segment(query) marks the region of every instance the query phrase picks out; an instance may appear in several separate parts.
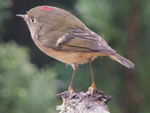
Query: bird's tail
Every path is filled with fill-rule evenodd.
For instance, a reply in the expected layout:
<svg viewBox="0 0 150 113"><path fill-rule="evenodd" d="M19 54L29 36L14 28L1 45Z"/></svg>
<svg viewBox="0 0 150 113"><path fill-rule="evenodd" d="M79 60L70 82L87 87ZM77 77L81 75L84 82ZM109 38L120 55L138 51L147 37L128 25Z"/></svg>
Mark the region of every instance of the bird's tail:
<svg viewBox="0 0 150 113"><path fill-rule="evenodd" d="M134 64L130 61L127 59L123 57L118 54L113 54L115 55L109 55L109 57L123 65L128 68L134 68Z"/></svg>

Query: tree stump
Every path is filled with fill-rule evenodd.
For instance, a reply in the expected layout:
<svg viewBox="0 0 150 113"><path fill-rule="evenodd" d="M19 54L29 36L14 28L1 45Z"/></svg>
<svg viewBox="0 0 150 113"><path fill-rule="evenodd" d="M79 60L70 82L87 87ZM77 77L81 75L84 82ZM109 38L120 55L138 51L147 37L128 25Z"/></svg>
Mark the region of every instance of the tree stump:
<svg viewBox="0 0 150 113"><path fill-rule="evenodd" d="M57 95L63 100L63 101L62 105L58 106L57 106L56 110L59 110L59 113L110 113L108 107L108 101L112 100L110 96L105 96L103 92L98 90L95 90L93 93L93 95L90 94L90 91L77 93L71 94L70 95L68 91L66 91Z"/></svg>

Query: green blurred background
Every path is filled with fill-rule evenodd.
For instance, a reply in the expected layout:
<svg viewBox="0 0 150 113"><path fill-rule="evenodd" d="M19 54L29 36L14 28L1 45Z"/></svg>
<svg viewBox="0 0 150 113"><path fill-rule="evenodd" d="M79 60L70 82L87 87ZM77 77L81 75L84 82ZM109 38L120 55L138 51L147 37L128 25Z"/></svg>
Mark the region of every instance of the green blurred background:
<svg viewBox="0 0 150 113"><path fill-rule="evenodd" d="M122 55L128 58L135 63L135 70L129 70L117 63L105 57L98 57L93 63L93 67L97 88L105 92L105 94L112 96L112 99L109 106L111 113L150 113L150 92L149 88L150 84L150 55L149 51L150 45L150 0L0 0L0 113L56 113L56 105L61 104L61 101L56 96L57 93L67 90L69 84L71 79L72 69L71 67L47 56L36 47L32 40L28 29L23 20L14 16L17 14L25 14L30 9L39 5L51 5L65 9L71 12L82 20L87 26L105 39L109 44L113 48ZM76 92L87 91L87 90L91 83L89 68L89 66L85 64L86 65L80 65L75 78L73 86Z"/></svg>

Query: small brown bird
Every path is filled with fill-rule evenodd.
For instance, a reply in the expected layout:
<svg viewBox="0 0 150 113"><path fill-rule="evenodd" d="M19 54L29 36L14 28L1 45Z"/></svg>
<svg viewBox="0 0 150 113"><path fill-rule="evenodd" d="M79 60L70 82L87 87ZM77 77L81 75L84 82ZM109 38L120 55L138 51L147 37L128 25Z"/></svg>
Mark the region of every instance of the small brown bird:
<svg viewBox="0 0 150 113"><path fill-rule="evenodd" d="M105 40L85 26L79 19L67 11L66 11L62 9L50 6L40 6L33 8L26 13L28 14L23 15L19 14L16 16L22 17L25 21L27 24L31 34L31 36L35 43L39 48L42 51L49 56L54 58L64 63L69 64L73 67L73 70L72 79L68 89L69 92L72 93L74 92L72 86L73 81L74 79L75 73L78 67L78 64L83 64L88 62L89 63L92 81L92 84L90 88L91 92L92 93L94 89L96 89L91 63L97 56L107 56L118 62L128 68L132 68L135 66L132 62L125 58L121 56L107 44Z"/></svg>

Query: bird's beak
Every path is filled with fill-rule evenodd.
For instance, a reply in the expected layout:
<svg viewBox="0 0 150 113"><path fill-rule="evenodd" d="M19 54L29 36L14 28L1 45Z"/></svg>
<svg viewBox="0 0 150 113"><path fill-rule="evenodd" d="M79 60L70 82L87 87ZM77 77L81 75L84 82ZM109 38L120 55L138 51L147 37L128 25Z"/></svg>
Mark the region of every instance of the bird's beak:
<svg viewBox="0 0 150 113"><path fill-rule="evenodd" d="M26 15L21 14L17 14L16 16L24 19L25 21L27 19L27 15L25 14Z"/></svg>

